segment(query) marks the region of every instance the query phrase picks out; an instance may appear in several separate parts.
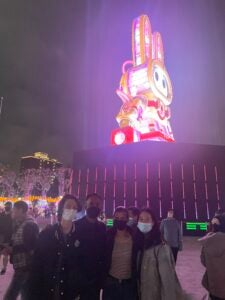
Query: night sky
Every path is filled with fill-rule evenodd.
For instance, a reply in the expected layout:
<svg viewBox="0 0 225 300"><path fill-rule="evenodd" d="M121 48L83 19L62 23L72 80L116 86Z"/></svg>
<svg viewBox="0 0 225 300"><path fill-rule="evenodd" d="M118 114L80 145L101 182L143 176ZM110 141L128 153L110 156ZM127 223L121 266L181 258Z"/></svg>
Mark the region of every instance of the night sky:
<svg viewBox="0 0 225 300"><path fill-rule="evenodd" d="M173 84L174 96L171 108L172 114L171 123L176 141L180 142L225 145L225 83L224 79L225 61L225 0L219 0L100 0L0 0L0 94L5 98L0 125L0 162L9 163L13 166L17 166L20 157L38 151L46 152L66 164L71 163L73 152L79 150L109 146L110 131L118 126L114 117L118 112L121 103L115 92L118 86L121 74L121 66L124 61L131 58L131 25L134 18L141 14L147 14L151 20L153 31L159 31L162 35L164 45L166 66Z"/></svg>

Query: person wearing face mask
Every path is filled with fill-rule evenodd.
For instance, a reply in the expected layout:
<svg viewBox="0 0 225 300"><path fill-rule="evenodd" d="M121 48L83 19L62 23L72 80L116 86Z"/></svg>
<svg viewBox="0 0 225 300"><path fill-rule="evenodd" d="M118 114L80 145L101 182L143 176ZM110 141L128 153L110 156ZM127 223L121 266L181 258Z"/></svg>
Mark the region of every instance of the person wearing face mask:
<svg viewBox="0 0 225 300"><path fill-rule="evenodd" d="M166 244L162 242L160 230L156 219L153 212L147 208L142 210L141 210L138 223L138 231L139 239L142 239L142 248L138 256L139 257L137 265L138 265L139 283L140 290L139 291L141 300L181 300L189 298L183 291L178 280L175 269L175 265L172 253L170 247Z"/></svg>
<svg viewBox="0 0 225 300"><path fill-rule="evenodd" d="M41 232L39 237L34 255L31 271L31 275L29 279L29 299L36 300L44 299L53 300L57 300L64 299L69 300L76 299L79 295L81 287L82 277L82 271L80 267L80 257L81 241L75 225L76 215L81 209L79 202L73 195L65 195L58 204L58 223L48 227Z"/></svg>
<svg viewBox="0 0 225 300"><path fill-rule="evenodd" d="M104 223L99 221L98 218L101 212L102 206L102 199L97 193L87 195L86 200L85 206L86 210L86 214L83 218L79 219L76 223L76 227L78 231L81 238L81 248L82 256L80 260L82 271L84 275L82 285L82 289L80 295L80 300L99 300L100 295L100 291L103 285L104 273L104 267L106 243L106 227Z"/></svg>
<svg viewBox="0 0 225 300"><path fill-rule="evenodd" d="M113 219L113 227L107 231L107 237L106 274L106 278L105 285L103 291L103 300L137 300L136 277L136 267L137 247L135 243L132 229L127 225L128 219L128 210L123 207L117 207L114 213Z"/></svg>
<svg viewBox="0 0 225 300"><path fill-rule="evenodd" d="M201 261L206 270L202 280L202 284L210 294L210 299L215 300L225 300L225 274L224 270L225 262L225 218L222 214L213 218L211 222L212 226L212 232L199 240L202 244L201 257Z"/></svg>
<svg viewBox="0 0 225 300"><path fill-rule="evenodd" d="M134 234L136 234L138 221L139 216L140 212L140 210L136 207L129 207L128 209L129 219L127 224L131 227L129 228L132 228Z"/></svg>
<svg viewBox="0 0 225 300"><path fill-rule="evenodd" d="M13 265L14 273L12 279L8 288L3 298L5 300L13 300L18 298L16 297L20 295L22 300L30 299L27 294L28 286L28 279L30 272L31 265L33 257L33 253L36 246L39 231L37 225L32 218L28 216L28 204L24 201L18 201L14 204L12 212L13 226L13 231L10 243L4 250L10 256L10 261Z"/></svg>

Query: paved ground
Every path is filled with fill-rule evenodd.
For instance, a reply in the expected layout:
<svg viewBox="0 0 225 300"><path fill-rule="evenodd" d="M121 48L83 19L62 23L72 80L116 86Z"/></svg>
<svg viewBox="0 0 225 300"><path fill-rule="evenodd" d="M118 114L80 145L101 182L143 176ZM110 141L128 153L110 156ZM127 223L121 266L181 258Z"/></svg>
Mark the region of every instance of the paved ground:
<svg viewBox="0 0 225 300"><path fill-rule="evenodd" d="M192 295L193 300L201 300L206 293L205 289L201 285L201 280L204 272L204 268L202 266L200 262L200 246L195 237L184 237L184 250L181 252L179 252L177 263L177 273L183 287L187 293ZM0 300L2 300L5 291L8 285L11 278L13 272L11 266L9 265L6 275L0 277Z"/></svg>
<svg viewBox="0 0 225 300"><path fill-rule="evenodd" d="M201 264L200 259L200 254L201 248L199 243L196 237L184 237L184 250L178 254L177 266L176 267L178 276L180 280L181 284L183 288L187 293L192 295L193 300L202 300L207 293L207 291L202 287L201 282L205 269Z"/></svg>

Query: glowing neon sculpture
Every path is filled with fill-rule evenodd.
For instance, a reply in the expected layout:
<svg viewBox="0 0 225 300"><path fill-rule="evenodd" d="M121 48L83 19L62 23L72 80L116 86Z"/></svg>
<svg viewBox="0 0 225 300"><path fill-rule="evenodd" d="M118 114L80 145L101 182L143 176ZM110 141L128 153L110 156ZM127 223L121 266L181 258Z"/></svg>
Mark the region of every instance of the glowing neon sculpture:
<svg viewBox="0 0 225 300"><path fill-rule="evenodd" d="M119 88L116 93L121 99L123 103L116 118L120 128L113 130L111 136L111 144L117 145L145 140L153 140L173 142L174 139L169 120L171 115L169 106L172 101L172 85L164 64L164 55L162 39L160 33L156 32L152 33L149 18L145 15L141 15L133 21L132 30L132 43L133 61L128 61L123 64L122 71L122 75Z"/></svg>

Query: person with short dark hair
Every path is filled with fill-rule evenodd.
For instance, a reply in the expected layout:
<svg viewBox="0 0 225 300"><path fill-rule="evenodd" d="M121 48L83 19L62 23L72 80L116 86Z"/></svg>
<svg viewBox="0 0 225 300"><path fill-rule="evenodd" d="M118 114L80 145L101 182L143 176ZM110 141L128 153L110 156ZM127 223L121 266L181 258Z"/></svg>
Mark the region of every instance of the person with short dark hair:
<svg viewBox="0 0 225 300"><path fill-rule="evenodd" d="M44 299L49 300L61 299L72 300L79 296L81 279L82 274L80 266L80 256L81 242L76 227L75 222L77 213L82 209L77 198L72 195L65 195L60 201L58 207L58 223L48 227L41 232L37 244L31 269L32 271L29 280L29 299L38 300Z"/></svg>
<svg viewBox="0 0 225 300"><path fill-rule="evenodd" d="M128 219L128 210L123 207L118 207L115 211L113 217L113 227L107 231L107 239L106 272L107 276L105 284L103 291L103 300L137 300L136 270L136 264L137 250L136 246L134 242L134 237L132 229L127 225Z"/></svg>
<svg viewBox="0 0 225 300"><path fill-rule="evenodd" d="M138 220L140 212L140 210L136 207L129 207L128 210L129 218L128 222L128 226L130 226L134 232L134 234L136 233Z"/></svg>
<svg viewBox="0 0 225 300"><path fill-rule="evenodd" d="M21 294L21 300L28 300L28 280L33 253L35 248L38 235L38 227L32 218L27 216L28 206L26 202L22 201L19 201L14 204L12 215L13 220L15 222L11 241L10 246L5 248L5 252L11 255L11 261L13 265L14 270L14 274L11 282L8 288L4 297L4 300L12 300L17 299L18 294Z"/></svg>
<svg viewBox="0 0 225 300"><path fill-rule="evenodd" d="M202 264L205 266L206 270L202 280L202 285L209 291L210 295L210 299L215 300L225 300L225 274L224 270L225 262L225 216L220 215L213 218L211 222L212 224L212 232L199 240L202 244L201 259Z"/></svg>
<svg viewBox="0 0 225 300"><path fill-rule="evenodd" d="M102 199L98 194L94 193L87 195L86 200L85 206L86 210L86 215L75 223L77 229L81 238L81 248L82 256L80 261L83 274L84 274L83 282L82 284L83 288L80 294L80 300L99 300L100 295L100 291L103 285L104 273L105 258L106 246L106 225L102 222L98 221L98 218L101 212L102 208Z"/></svg>
<svg viewBox="0 0 225 300"><path fill-rule="evenodd" d="M139 266L138 270L140 283L140 299L143 300L156 299L154 300L162 299L167 300L184 299L185 296L176 274L174 261L170 247L162 241L159 226L154 213L148 208L141 210L138 223L138 233L142 239L142 248L141 253L137 256L140 258L137 265Z"/></svg>
<svg viewBox="0 0 225 300"><path fill-rule="evenodd" d="M177 260L178 251L182 251L182 239L181 226L179 222L175 219L174 215L174 211L175 210L172 209L168 210L167 218L162 220L160 226L161 233L164 240L171 248L174 258L175 264Z"/></svg>
<svg viewBox="0 0 225 300"><path fill-rule="evenodd" d="M224 210L221 208L217 210L216 210L214 215L215 217L220 216L222 216L224 214Z"/></svg>
<svg viewBox="0 0 225 300"><path fill-rule="evenodd" d="M1 256L3 256L3 267L0 272L0 275L4 275L6 272L7 267L8 263L9 257L5 251L4 253L4 248L8 246L9 246L12 234L12 218L11 214L12 210L12 203L8 201L4 205L4 212L0 214L0 259L1 261Z"/></svg>

